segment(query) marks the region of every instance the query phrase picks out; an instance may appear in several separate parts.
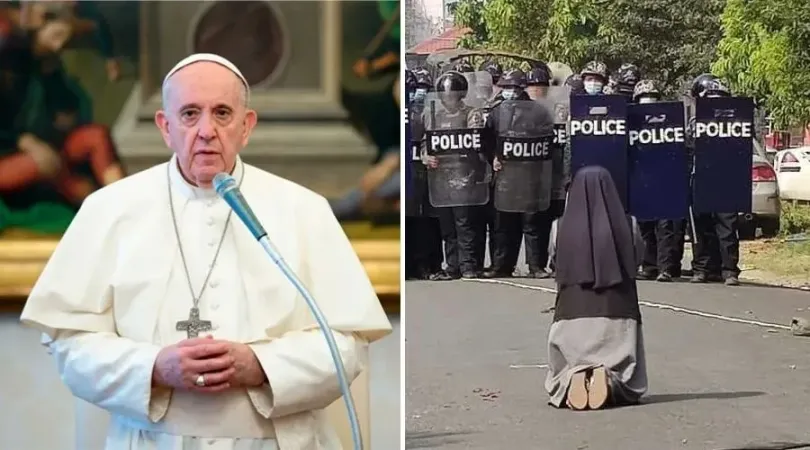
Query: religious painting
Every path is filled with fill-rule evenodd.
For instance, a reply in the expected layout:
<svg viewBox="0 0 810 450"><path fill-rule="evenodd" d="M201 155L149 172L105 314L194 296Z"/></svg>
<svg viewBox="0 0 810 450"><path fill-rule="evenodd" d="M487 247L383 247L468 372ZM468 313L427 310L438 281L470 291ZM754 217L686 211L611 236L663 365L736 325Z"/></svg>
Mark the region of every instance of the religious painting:
<svg viewBox="0 0 810 450"><path fill-rule="evenodd" d="M0 98L4 107L0 115L0 235L12 228L47 234L58 234L64 231L84 199L94 191L124 177L125 172L110 131L116 108L116 95L107 86L115 85L126 76L121 69L125 66L115 52L117 41L107 17L112 12L131 17L134 2L118 2L114 5L100 2L53 1L4 2L0 7ZM117 90L122 93L132 88L132 83L123 83ZM101 108L95 98L104 98L106 105ZM102 11L106 7L115 6L114 11Z"/></svg>
<svg viewBox="0 0 810 450"><path fill-rule="evenodd" d="M333 208L338 218L354 219L367 216L376 223L399 224L399 179L401 155L400 142L401 129L400 108L398 97L400 86L400 58L399 1L354 2L343 2L344 26L343 30L344 56L342 67L342 81L341 100L355 129L370 141L375 151L373 164L360 180L360 188L343 198L333 201ZM348 198L355 193L361 193L364 199L363 214L349 208Z"/></svg>

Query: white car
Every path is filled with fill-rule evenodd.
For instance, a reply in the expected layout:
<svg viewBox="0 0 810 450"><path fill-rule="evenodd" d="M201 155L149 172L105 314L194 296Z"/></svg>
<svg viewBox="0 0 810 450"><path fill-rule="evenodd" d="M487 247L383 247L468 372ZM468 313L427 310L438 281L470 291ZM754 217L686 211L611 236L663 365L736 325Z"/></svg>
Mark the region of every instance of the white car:
<svg viewBox="0 0 810 450"><path fill-rule="evenodd" d="M810 146L794 148L782 150L776 153L774 160L774 165L777 175L781 198L787 200L794 200L810 202Z"/></svg>

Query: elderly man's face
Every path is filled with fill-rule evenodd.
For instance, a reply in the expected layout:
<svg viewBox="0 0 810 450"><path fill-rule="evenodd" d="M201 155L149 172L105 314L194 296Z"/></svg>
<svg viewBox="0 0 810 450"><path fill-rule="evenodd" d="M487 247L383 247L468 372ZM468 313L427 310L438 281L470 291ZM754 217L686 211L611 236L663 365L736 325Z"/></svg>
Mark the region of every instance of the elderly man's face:
<svg viewBox="0 0 810 450"><path fill-rule="evenodd" d="M195 63L181 69L170 78L167 86L168 92L164 93L165 109L157 112L155 120L167 145L176 153L181 171L187 180L199 186L210 187L216 173L233 171L237 155L248 142L249 136L257 121L256 113L246 108L243 84L238 77L228 69L216 63L204 61Z"/></svg>

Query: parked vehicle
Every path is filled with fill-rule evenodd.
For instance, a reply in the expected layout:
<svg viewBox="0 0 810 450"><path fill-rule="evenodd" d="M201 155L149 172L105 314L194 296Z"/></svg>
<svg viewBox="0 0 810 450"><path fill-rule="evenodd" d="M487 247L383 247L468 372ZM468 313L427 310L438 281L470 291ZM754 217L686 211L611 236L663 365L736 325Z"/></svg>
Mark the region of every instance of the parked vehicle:
<svg viewBox="0 0 810 450"><path fill-rule="evenodd" d="M776 152L774 166L777 174L779 187L782 199L806 202L810 202L810 146L786 149Z"/></svg>
<svg viewBox="0 0 810 450"><path fill-rule="evenodd" d="M741 239L755 238L757 228L762 229L762 235L766 237L772 237L778 234L780 227L781 208L780 197L780 188L774 168L768 161L760 144L755 141L755 150L752 163L752 214L741 214L739 233Z"/></svg>

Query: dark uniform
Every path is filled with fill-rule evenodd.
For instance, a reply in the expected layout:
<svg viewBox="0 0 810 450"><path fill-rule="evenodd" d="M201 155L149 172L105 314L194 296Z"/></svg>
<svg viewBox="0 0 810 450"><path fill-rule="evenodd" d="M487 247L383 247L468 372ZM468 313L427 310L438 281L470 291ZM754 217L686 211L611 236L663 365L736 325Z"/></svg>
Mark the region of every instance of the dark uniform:
<svg viewBox="0 0 810 450"><path fill-rule="evenodd" d="M483 206L455 206L437 208L441 233L444 242L445 260L447 266L446 273L448 278L477 278L482 271L485 254L485 223ZM450 106L445 103L445 108L435 113L435 124L430 124L429 129L469 129L472 122L482 122L481 112L460 101L457 105ZM468 92L468 82L464 76L452 70L441 75L436 82L436 92L444 104L443 96L458 95L462 97ZM421 153L430 166L430 159L427 155L427 141L422 137ZM423 123L429 119L428 111L424 111L422 117ZM485 165L486 161L482 159L481 164Z"/></svg>
<svg viewBox="0 0 810 450"><path fill-rule="evenodd" d="M692 270L693 274L691 281L695 283L703 283L723 279L726 285L739 285L739 266L738 213L704 213L694 215L694 233ZM720 82L718 78L710 74L703 74L694 80L691 91L693 98L703 97L730 96L729 90ZM694 118L690 118L687 136L690 137L689 147L693 154L692 165L694 156Z"/></svg>
<svg viewBox="0 0 810 450"><path fill-rule="evenodd" d="M525 235L526 257L531 275L540 278L547 278L548 274L544 271L548 258L548 237L552 220L547 219L547 211L522 213L499 211L494 209L494 248L491 268L483 273L485 277L511 277L517 263L522 239ZM529 126L541 127L545 123L551 132L552 116L544 114L544 109L538 106L529 110L515 104L508 105L509 100L522 100L528 103L531 99L524 90L527 86L527 77L520 69L514 69L506 72L500 79L498 84L501 89L499 94L505 100L494 107L488 118L487 128L492 129L496 134L503 127L508 125L499 123L501 109L507 107L515 108L515 120L528 121Z"/></svg>
<svg viewBox="0 0 810 450"><path fill-rule="evenodd" d="M526 252L526 263L530 269L530 274L540 278L545 278L548 274L544 271L548 263L549 254L548 253L550 234L553 222L562 216L565 208L566 190L563 178L563 151L555 151L552 154L552 192L550 205L548 210L536 213L531 213L527 222L534 225L523 229ZM551 78L550 69L543 64L531 69L527 75L527 92L532 100L539 100L545 95L550 85ZM562 119L567 119L568 111L561 111ZM565 144L565 140L559 143L561 150ZM537 242L531 242L536 236ZM564 122L561 126L564 131ZM533 252L537 252L536 256ZM539 270L535 270L536 266Z"/></svg>
<svg viewBox="0 0 810 450"><path fill-rule="evenodd" d="M644 279L655 279L662 282L667 282L681 276L681 263L683 252L686 218L675 220L640 221L639 226L645 246L639 278ZM661 95L652 80L640 80L634 85L633 102L640 103L656 102L661 100Z"/></svg>
<svg viewBox="0 0 810 450"><path fill-rule="evenodd" d="M406 277L410 279L427 279L438 280L451 278L442 269L442 239L436 209L430 206L427 194L427 170L421 160L419 144L424 133L424 127L421 121L424 108L425 95L432 89L432 81L428 72L424 69L406 73L406 86L409 103L409 118L413 139L407 153L410 158L408 163L412 176L412 193L407 201L405 223L405 261Z"/></svg>

